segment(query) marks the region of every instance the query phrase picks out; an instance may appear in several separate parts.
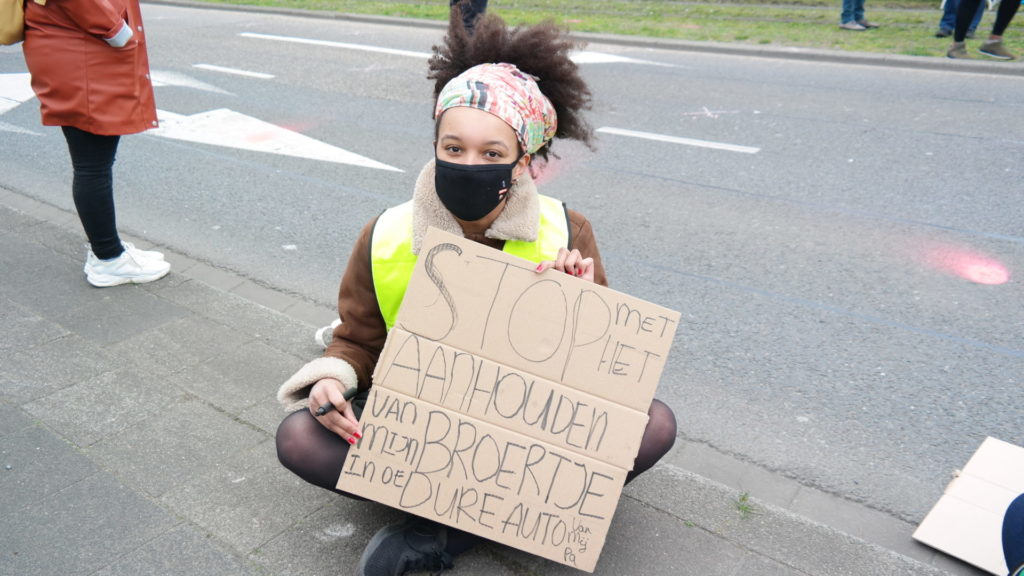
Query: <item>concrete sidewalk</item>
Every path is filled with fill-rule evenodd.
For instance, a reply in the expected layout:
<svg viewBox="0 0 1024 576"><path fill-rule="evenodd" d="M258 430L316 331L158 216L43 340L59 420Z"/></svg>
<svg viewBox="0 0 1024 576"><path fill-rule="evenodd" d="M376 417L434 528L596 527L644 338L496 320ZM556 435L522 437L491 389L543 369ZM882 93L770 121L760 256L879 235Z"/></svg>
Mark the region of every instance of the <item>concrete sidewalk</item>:
<svg viewBox="0 0 1024 576"><path fill-rule="evenodd" d="M283 413L274 397L278 384L305 362L321 354L312 337L315 327L330 320L334 312L262 286L212 265L164 250L174 269L167 278L149 285L94 289L86 283L82 272L84 239L76 215L0 188L0 434L0 575L321 575L350 575L366 542L379 527L398 518L398 513L375 503L355 502L306 485L277 464L273 434ZM739 461L682 438L667 459L624 490L596 575L978 575L983 573L912 541L913 525ZM582 573L500 545L484 545L457 559L455 574L522 575ZM148 249L145 238L125 237Z"/></svg>

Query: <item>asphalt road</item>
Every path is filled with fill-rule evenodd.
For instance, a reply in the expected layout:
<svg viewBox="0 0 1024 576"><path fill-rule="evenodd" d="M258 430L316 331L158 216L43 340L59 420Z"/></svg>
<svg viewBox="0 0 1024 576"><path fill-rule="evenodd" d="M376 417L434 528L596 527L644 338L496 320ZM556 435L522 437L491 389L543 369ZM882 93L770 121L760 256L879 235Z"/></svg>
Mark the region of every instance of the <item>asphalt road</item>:
<svg viewBox="0 0 1024 576"><path fill-rule="evenodd" d="M754 58L593 44L581 65L595 95L591 121L599 131L596 151L565 142L554 147L561 157L541 175L541 191L563 200L592 219L613 288L683 312L682 325L658 394L676 410L682 436L791 478L913 521L921 520L949 479L988 434L1023 446L1024 300L1024 87L1017 77ZM329 305L359 228L381 210L408 198L418 171L432 154L431 85L426 79L426 56L441 34L435 29L145 5L157 102L166 126L181 126L232 146L218 146L148 133L123 139L116 174L119 223L126 230L277 289ZM37 101L10 102L24 67L19 47L0 50L0 185L71 210L69 161L58 129L40 127ZM242 149L278 142L275 125L398 169L390 170ZM204 126L194 115L222 109ZM260 35L327 41L314 45ZM245 128L245 116L267 123Z"/></svg>

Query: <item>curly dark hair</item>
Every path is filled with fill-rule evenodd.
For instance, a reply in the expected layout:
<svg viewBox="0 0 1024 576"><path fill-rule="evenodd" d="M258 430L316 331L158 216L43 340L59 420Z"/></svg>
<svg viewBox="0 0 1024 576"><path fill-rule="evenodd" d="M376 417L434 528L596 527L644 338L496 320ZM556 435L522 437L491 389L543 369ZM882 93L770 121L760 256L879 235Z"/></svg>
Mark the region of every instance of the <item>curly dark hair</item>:
<svg viewBox="0 0 1024 576"><path fill-rule="evenodd" d="M433 54L429 60L428 79L435 80L434 93L435 100L449 81L471 67L485 63L509 63L538 78L538 87L551 102L557 115L558 126L555 137L579 140L593 150L593 130L581 112L590 109L592 96L576 65L569 57L569 52L579 44L569 38L567 32L549 20L536 25L509 28L499 16L488 12L477 22L473 34L467 32L461 16L461 5L452 6L448 31L441 45L433 46ZM548 142L533 154L547 161L552 142Z"/></svg>

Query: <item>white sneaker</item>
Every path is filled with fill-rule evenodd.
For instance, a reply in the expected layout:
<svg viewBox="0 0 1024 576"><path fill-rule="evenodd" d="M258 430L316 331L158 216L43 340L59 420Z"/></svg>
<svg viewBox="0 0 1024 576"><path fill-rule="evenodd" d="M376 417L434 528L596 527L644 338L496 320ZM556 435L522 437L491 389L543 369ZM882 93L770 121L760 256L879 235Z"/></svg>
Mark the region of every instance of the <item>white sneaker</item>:
<svg viewBox="0 0 1024 576"><path fill-rule="evenodd" d="M140 256L152 260L161 261L165 260L164 254L157 251L137 249L133 243L122 241L122 245L124 250L133 252L136 256Z"/></svg>
<svg viewBox="0 0 1024 576"><path fill-rule="evenodd" d="M333 338L333 332L336 327L341 324L340 318L332 321L332 322L329 326L325 326L318 329L315 334L315 340L318 345L325 349L329 346Z"/></svg>
<svg viewBox="0 0 1024 576"><path fill-rule="evenodd" d="M98 287L106 287L129 283L137 284L150 282L160 279L170 271L170 264L162 260L156 260L143 257L137 253L146 251L126 250L116 258L108 260L101 260L90 250L87 256L87 260L84 270L87 276L87 281L92 285Z"/></svg>
<svg viewBox="0 0 1024 576"><path fill-rule="evenodd" d="M162 252L144 250L136 248L132 242L121 241L121 243L124 251L131 251L135 257L139 258L161 262L165 260L165 256ZM87 242L84 247L87 251L87 261L84 271L88 274L89 263L97 258Z"/></svg>

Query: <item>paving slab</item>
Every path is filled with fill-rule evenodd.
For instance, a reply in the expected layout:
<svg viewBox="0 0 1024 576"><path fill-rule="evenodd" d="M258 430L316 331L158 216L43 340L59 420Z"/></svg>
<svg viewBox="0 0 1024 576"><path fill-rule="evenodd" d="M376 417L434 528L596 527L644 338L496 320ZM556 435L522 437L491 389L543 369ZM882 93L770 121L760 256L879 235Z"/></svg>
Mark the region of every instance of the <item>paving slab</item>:
<svg viewBox="0 0 1024 576"><path fill-rule="evenodd" d="M280 423L288 413L282 407L276 398L276 389L275 389L258 400L254 405L243 411L238 415L238 419L254 426L266 432L271 435L276 435L276 431Z"/></svg>
<svg viewBox="0 0 1024 576"><path fill-rule="evenodd" d="M248 554L341 496L308 484L282 467L277 461L274 441L269 440L224 462L212 473L175 486L160 499L161 503L244 554Z"/></svg>
<svg viewBox="0 0 1024 576"><path fill-rule="evenodd" d="M851 566L857 567L858 575L893 574L939 575L947 572L879 546L864 541L781 508L746 497L741 493L671 465L658 465L636 480L630 487L635 496L682 519L691 521L731 542L742 542L749 551L774 559L783 560L795 569L810 574L825 576L848 574Z"/></svg>
<svg viewBox="0 0 1024 576"><path fill-rule="evenodd" d="M0 437L0 516L5 518L26 507L44 500L66 488L98 473L99 469L94 463L52 432L32 423L30 418L18 411L5 410L0 412L0 416L11 419L17 429Z"/></svg>
<svg viewBox="0 0 1024 576"><path fill-rule="evenodd" d="M174 528L179 522L162 509L106 474L100 472L4 517L4 536L0 562L5 574L21 576L88 575Z"/></svg>
<svg viewBox="0 0 1024 576"><path fill-rule="evenodd" d="M80 447L87 447L106 437L119 433L162 412L166 407L184 399L184 392L165 385L162 381L132 370L116 370L76 384L24 405L23 409L71 442Z"/></svg>
<svg viewBox="0 0 1024 576"><path fill-rule="evenodd" d="M0 297L0 325L3 329L0 333L0 351L14 350L20 348L30 348L59 338L71 334L67 329L39 315L25 307L5 297Z"/></svg>
<svg viewBox="0 0 1024 576"><path fill-rule="evenodd" d="M380 504L358 501L340 496L330 504L317 510L253 552L250 558L271 573L280 576L304 576L312 574L334 574L340 572L339 567L354 567L358 562L363 549L372 536L380 527L400 520L403 514Z"/></svg>
<svg viewBox="0 0 1024 576"><path fill-rule="evenodd" d="M23 403L50 395L54 392L93 378L111 370L115 364L101 345L75 334L70 335L36 346L5 353L0 376L0 397L15 403Z"/></svg>
<svg viewBox="0 0 1024 576"><path fill-rule="evenodd" d="M232 294L227 294L199 281L187 281L174 286L161 286L163 281L145 285L145 289L149 290L172 302L183 306L211 322L227 328L235 341L261 340L285 352L295 353L297 359L308 359L318 356L322 349L317 349L313 340L314 328L268 308L254 304Z"/></svg>
<svg viewBox="0 0 1024 576"><path fill-rule="evenodd" d="M112 564L94 573L94 576L129 576L148 575L171 576L257 576L262 572L254 565L225 551L208 537L189 526L182 525L156 537L148 543L126 554Z"/></svg>
<svg viewBox="0 0 1024 576"><path fill-rule="evenodd" d="M132 284L96 289L97 294L87 303L61 315L61 325L72 331L104 346L128 340L146 332L185 316L188 310L160 299ZM81 279L75 279L74 282L81 283Z"/></svg>
<svg viewBox="0 0 1024 576"><path fill-rule="evenodd" d="M180 485L219 469L233 456L267 440L267 435L196 399L190 399L167 406L156 415L123 431L119 435L107 438L89 447L85 453L106 469L111 471L133 489L152 497L159 497Z"/></svg>
<svg viewBox="0 0 1024 576"><path fill-rule="evenodd" d="M167 384L179 387L192 393L228 413L235 415L261 401L267 401L267 394L276 393L278 385L286 380L302 363L294 356L277 350L257 340L237 345L212 359L166 377Z"/></svg>
<svg viewBox="0 0 1024 576"><path fill-rule="evenodd" d="M0 401L0 437L15 433L34 424L33 420L26 415L14 405ZM0 462L0 467L5 463Z"/></svg>
<svg viewBox="0 0 1024 576"><path fill-rule="evenodd" d="M84 256L80 261L58 253L49 248L26 239L8 234L0 236L0 264L4 270L31 270L33 274L5 274L3 292L10 299L23 305L44 317L54 319L73 311L92 304L103 298L102 291L83 281Z"/></svg>
<svg viewBox="0 0 1024 576"><path fill-rule="evenodd" d="M240 338L229 328L197 315L193 310L186 314L139 335L108 346L105 351L121 365L162 378L188 370L212 359L232 352L245 345L245 340Z"/></svg>
<svg viewBox="0 0 1024 576"><path fill-rule="evenodd" d="M22 196L2 188L0 188L0 230L0 235L5 235L9 234L17 236L21 235L25 228L40 225L40 219L31 217L14 207L13 203L19 202ZM58 230L58 227L52 227Z"/></svg>

